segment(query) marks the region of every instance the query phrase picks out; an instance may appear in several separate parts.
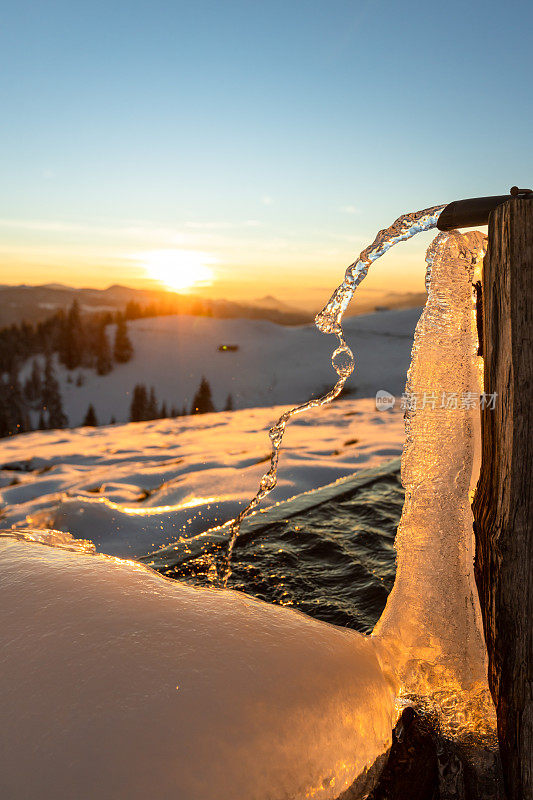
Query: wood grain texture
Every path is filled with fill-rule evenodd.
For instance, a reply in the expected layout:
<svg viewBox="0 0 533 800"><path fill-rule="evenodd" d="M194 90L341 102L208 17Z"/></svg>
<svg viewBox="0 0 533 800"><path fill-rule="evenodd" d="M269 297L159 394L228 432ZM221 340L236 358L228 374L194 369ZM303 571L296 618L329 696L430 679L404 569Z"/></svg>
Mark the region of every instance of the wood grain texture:
<svg viewBox="0 0 533 800"><path fill-rule="evenodd" d="M480 479L473 506L476 538L476 557L475 572L482 611L489 658L489 683L497 711L500 748L508 800L533 800L533 487L532 480L533 458L533 199L513 199L498 207L489 219L489 240L483 278L483 340L485 392L497 394L495 410L482 409L482 462Z"/></svg>

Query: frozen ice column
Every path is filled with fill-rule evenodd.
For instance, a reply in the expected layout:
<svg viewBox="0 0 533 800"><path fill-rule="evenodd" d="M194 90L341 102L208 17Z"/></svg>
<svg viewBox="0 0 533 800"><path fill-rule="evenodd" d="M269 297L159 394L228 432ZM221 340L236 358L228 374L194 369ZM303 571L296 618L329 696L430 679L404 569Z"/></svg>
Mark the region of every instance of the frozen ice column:
<svg viewBox="0 0 533 800"><path fill-rule="evenodd" d="M402 481L406 490L406 499L396 539L397 571L395 583L383 614L374 631L374 637L389 649L394 669L400 676L405 691L425 695L452 687L461 690L486 684L485 648L473 572L473 534L469 490L472 474L476 422L479 418L480 377L472 293L472 278L475 265L484 256L485 238L479 231L463 234L455 231L438 235L428 250L428 301L416 329L404 400L406 405L406 439L402 461Z"/></svg>

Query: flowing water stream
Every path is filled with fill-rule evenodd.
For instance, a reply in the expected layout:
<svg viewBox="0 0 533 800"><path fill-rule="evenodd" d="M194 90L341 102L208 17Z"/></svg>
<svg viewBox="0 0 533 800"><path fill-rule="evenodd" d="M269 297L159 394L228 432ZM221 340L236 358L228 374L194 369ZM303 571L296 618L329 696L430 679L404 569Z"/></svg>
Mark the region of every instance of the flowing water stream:
<svg viewBox="0 0 533 800"><path fill-rule="evenodd" d="M312 399L283 413L269 431L271 446L270 468L261 478L258 491L248 504L231 523L225 563L221 577L221 584L226 587L231 571L231 558L242 522L276 486L279 455L286 426L291 418L312 408L316 408L331 402L339 395L354 369L354 359L353 354L344 337L342 327L342 317L359 285L367 275L370 265L389 250L393 245L411 238L418 233L428 231L436 227L437 220L445 205L439 205L419 211L402 215L389 227L380 231L374 240L347 269L343 281L335 291L325 307L316 317L315 324L320 331L326 334L333 334L337 337L338 345L331 355L331 363L338 376L338 380L329 392L318 398Z"/></svg>

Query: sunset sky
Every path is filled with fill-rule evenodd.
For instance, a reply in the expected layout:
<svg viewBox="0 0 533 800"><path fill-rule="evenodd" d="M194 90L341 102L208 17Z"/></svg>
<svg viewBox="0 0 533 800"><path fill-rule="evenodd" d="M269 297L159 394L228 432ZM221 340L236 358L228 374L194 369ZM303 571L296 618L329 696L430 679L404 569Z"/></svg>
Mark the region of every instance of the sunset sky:
<svg viewBox="0 0 533 800"><path fill-rule="evenodd" d="M4 7L0 32L2 191L0 201L0 283L62 283L103 287L115 282L140 287L155 279L222 297L253 298L270 293L297 305L324 300L358 252L400 213L463 197L505 193L514 184L529 186L533 183L531 68L533 4L526 0L433 3L385 0L181 1L19 0ZM367 279L368 290L421 291L423 287L423 252L430 235L390 252Z"/></svg>

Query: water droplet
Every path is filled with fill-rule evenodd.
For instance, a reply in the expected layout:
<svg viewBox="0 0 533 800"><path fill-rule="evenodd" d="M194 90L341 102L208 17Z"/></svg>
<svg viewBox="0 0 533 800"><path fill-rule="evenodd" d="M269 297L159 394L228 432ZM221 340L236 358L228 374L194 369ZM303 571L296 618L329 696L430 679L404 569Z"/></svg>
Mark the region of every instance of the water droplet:
<svg viewBox="0 0 533 800"><path fill-rule="evenodd" d="M285 422L281 423L279 422L269 430L269 436L271 440L273 446L277 449L280 445L284 434L285 428Z"/></svg>
<svg viewBox="0 0 533 800"><path fill-rule="evenodd" d="M347 378L352 372L354 368L354 360L352 350L346 345L340 345L334 352L331 359L332 365L340 377Z"/></svg>
<svg viewBox="0 0 533 800"><path fill-rule="evenodd" d="M277 481L277 477L273 474L267 473L262 478L260 484L262 490L267 490L269 491L275 487Z"/></svg>

